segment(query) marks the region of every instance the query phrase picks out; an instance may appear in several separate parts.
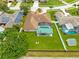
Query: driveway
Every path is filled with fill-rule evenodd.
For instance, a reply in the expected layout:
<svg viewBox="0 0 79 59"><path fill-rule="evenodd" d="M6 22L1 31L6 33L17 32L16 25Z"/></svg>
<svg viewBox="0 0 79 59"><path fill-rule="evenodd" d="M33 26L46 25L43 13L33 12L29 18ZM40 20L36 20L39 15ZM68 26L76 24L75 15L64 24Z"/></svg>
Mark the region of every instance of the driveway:
<svg viewBox="0 0 79 59"><path fill-rule="evenodd" d="M34 12L39 8L39 2L38 1L34 1L34 3L32 7L31 6L31 11L35 11Z"/></svg>
<svg viewBox="0 0 79 59"><path fill-rule="evenodd" d="M7 6L8 7L10 7L12 3L8 3Z"/></svg>
<svg viewBox="0 0 79 59"><path fill-rule="evenodd" d="M14 7L10 7L9 6L10 10L20 10L20 6L22 2L18 2Z"/></svg>

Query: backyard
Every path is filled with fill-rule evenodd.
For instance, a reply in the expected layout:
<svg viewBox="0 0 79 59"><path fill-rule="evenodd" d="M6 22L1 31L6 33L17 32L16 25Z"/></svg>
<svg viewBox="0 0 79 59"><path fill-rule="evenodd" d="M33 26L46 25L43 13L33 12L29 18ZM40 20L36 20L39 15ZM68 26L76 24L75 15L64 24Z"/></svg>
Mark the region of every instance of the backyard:
<svg viewBox="0 0 79 59"><path fill-rule="evenodd" d="M57 32L54 24L52 24L53 32L54 32L52 37L48 37L47 35L47 37L43 36L40 36L38 37L35 32L24 32L26 35L28 39L29 47L29 49L34 50L64 50L61 42ZM36 44L36 42L39 42L39 44Z"/></svg>
<svg viewBox="0 0 79 59"><path fill-rule="evenodd" d="M59 25L59 29L62 37L66 46L69 51L79 51L79 42L78 44L79 40L79 34L70 35L66 34L63 33L61 27ZM68 40L70 38L75 38L77 42L77 46L68 46L67 42L67 38Z"/></svg>

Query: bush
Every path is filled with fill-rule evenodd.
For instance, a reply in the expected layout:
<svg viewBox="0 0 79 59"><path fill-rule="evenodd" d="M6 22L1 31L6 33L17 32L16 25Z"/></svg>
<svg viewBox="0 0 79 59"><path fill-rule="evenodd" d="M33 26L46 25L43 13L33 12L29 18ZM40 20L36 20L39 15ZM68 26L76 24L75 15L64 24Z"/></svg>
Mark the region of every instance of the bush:
<svg viewBox="0 0 79 59"><path fill-rule="evenodd" d="M8 10L7 13L12 14L16 11L13 10Z"/></svg>
<svg viewBox="0 0 79 59"><path fill-rule="evenodd" d="M1 55L0 59L16 59L21 56L26 54L27 52L28 46L27 42L27 38L26 38L25 34L20 33L16 32L12 32L14 33L10 33L6 35L6 40L1 42L3 43L1 44L0 45L1 49L0 50L0 57Z"/></svg>
<svg viewBox="0 0 79 59"><path fill-rule="evenodd" d="M5 2L1 2L0 0L0 11L8 12L6 11L10 9L8 8L6 3Z"/></svg>

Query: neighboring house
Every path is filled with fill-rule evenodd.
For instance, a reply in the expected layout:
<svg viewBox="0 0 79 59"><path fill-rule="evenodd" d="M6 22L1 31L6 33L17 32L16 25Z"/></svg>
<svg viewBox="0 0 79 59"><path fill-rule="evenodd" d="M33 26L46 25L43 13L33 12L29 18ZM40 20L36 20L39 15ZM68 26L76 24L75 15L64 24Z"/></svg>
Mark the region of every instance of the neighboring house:
<svg viewBox="0 0 79 59"><path fill-rule="evenodd" d="M30 12L27 16L27 18L24 24L24 31L36 31L37 33L37 35L52 35L51 21L47 14L42 14L35 12Z"/></svg>
<svg viewBox="0 0 79 59"><path fill-rule="evenodd" d="M3 25L7 28L12 28L13 25L19 24L23 15L21 12L16 12L13 14L1 13L0 16L0 26Z"/></svg>
<svg viewBox="0 0 79 59"><path fill-rule="evenodd" d="M79 33L79 16L63 16L65 15L61 12L58 12L55 14L57 21L60 23L58 24L62 26L62 31L67 34L75 34Z"/></svg>

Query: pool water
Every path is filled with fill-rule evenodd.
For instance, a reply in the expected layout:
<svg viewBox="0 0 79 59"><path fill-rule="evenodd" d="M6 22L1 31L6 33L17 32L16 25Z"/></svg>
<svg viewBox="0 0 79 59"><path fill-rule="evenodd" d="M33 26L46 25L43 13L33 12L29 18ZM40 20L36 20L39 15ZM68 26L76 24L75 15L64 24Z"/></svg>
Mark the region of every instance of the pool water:
<svg viewBox="0 0 79 59"><path fill-rule="evenodd" d="M62 31L67 34L76 34L78 33L74 31L70 31L65 28L62 28Z"/></svg>

